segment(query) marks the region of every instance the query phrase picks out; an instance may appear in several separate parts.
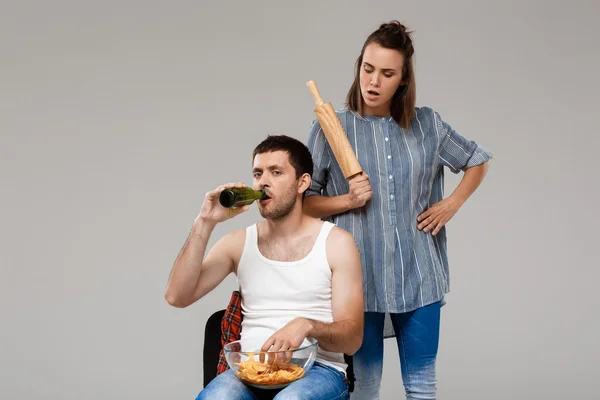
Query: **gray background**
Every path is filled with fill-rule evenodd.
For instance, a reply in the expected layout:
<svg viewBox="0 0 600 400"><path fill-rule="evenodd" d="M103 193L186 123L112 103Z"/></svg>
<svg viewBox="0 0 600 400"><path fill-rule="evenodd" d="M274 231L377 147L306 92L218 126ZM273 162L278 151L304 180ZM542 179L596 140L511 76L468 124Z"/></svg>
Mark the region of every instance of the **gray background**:
<svg viewBox="0 0 600 400"><path fill-rule="evenodd" d="M3 2L0 9L0 162L1 186L0 228L1 294L0 398L11 399L193 399L202 386L202 329L210 313L225 306L237 281L232 277L195 305L182 310L169 307L163 297L168 272L198 212L205 192L226 181L251 181L251 150L267 133L285 133L306 142L315 104L304 83L314 78L326 100L340 107L353 77L353 64L367 35L382 22L397 18L415 31L418 104L432 106L463 135L477 141L496 154L486 181L449 224L452 292L443 310L438 372L440 399L541 399L596 398L600 335L596 289L600 277L596 255L599 221L598 138L599 2L577 1L568 6L543 1L425 2L395 0L365 2L210 2L131 2L23 1ZM397 398L402 391L396 343L386 340L382 398ZM248 225L261 217L255 209L217 227L209 244L228 231ZM447 174L448 194L461 177Z"/></svg>

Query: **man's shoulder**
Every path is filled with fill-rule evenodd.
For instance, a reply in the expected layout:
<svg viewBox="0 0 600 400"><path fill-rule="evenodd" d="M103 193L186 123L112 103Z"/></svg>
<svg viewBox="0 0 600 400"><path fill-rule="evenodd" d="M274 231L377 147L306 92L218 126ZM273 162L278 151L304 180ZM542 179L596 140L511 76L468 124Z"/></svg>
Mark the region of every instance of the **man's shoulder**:
<svg viewBox="0 0 600 400"><path fill-rule="evenodd" d="M328 253L333 252L344 251L348 249L348 247L356 246L356 242L352 234L348 231L340 227L329 222L324 222L324 223L333 225L327 239L327 249Z"/></svg>
<svg viewBox="0 0 600 400"><path fill-rule="evenodd" d="M319 218L309 217L314 227L315 237L317 237L323 234L323 230L328 230L325 235L325 243L327 251L348 245L350 242L355 243L352 235L346 230L337 226L335 223L325 220L317 219Z"/></svg>
<svg viewBox="0 0 600 400"><path fill-rule="evenodd" d="M245 248L246 242L247 231L249 227L245 227L230 232L226 234L223 238L223 243L225 250L230 256L234 263L234 273L237 274L237 268L240 261Z"/></svg>
<svg viewBox="0 0 600 400"><path fill-rule="evenodd" d="M253 226L254 225L250 225L250 226L243 227L229 232L224 236L232 239L238 239L241 237L245 237L247 230Z"/></svg>
<svg viewBox="0 0 600 400"><path fill-rule="evenodd" d="M360 254L354 237L350 232L337 226L331 227L331 229L326 242L326 252L327 258L331 271L336 271L345 270L356 263L360 263Z"/></svg>
<svg viewBox="0 0 600 400"><path fill-rule="evenodd" d="M229 232L222 237L221 241L230 249L235 250L239 248L243 248L246 238L246 233L249 227L246 227L238 229Z"/></svg>

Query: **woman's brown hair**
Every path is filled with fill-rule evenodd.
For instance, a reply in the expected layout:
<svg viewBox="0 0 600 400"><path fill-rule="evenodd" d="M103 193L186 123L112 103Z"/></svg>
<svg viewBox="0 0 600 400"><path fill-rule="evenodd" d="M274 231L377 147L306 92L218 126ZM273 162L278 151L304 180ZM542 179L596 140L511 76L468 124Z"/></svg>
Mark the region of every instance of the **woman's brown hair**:
<svg viewBox="0 0 600 400"><path fill-rule="evenodd" d="M407 32L406 26L395 20L388 23L381 24L379 28L368 36L364 44L355 66L355 79L347 95L346 101L348 108L363 116L363 100L360 87L360 69L361 71L364 52L367 46L372 43L376 43L382 47L399 51L404 57L402 76L403 84L400 85L392 98L391 105L391 116L402 128L407 129L415 112L416 96L416 86L414 70L412 58L414 53L414 49L410 35L411 32Z"/></svg>

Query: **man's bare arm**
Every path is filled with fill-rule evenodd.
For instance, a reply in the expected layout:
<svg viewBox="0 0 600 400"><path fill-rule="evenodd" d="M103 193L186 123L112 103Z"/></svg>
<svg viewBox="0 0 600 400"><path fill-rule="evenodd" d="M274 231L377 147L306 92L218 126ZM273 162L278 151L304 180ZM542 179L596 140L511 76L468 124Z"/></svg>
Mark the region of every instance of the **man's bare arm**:
<svg viewBox="0 0 600 400"><path fill-rule="evenodd" d="M333 323L324 323L317 321L309 320L311 327L307 336L315 337L319 342L321 347L327 351L340 352L350 355L354 354L360 347L363 339L364 319L364 302L361 258L354 239L347 231L335 227L328 238L327 249L327 255L332 271L332 295Z"/></svg>
<svg viewBox="0 0 600 400"><path fill-rule="evenodd" d="M204 259L206 244L214 227L207 226L203 224L193 229L175 262L168 281L165 297L170 305L180 308L189 306L210 292L224 280L228 275L234 271L234 254L236 245L240 242L239 238L245 236L242 231L233 232L218 240Z"/></svg>
<svg viewBox="0 0 600 400"><path fill-rule="evenodd" d="M234 262L236 255L236 250L243 246L244 234L243 230L228 234L216 243L205 258L204 256L209 238L217 223L233 217L247 210L247 206L237 209L226 209L218 204L218 197L223 188L234 187L242 187L242 183L224 185L207 193L200 213L194 222L193 228L175 261L170 273L165 294L165 298L170 305L181 308L189 306L211 291L227 277L234 269Z"/></svg>

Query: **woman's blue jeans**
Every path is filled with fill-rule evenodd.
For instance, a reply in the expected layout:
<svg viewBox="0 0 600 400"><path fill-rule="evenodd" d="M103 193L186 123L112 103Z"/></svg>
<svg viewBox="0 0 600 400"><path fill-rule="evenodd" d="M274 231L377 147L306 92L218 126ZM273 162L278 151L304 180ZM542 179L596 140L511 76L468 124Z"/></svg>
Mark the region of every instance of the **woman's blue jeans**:
<svg viewBox="0 0 600 400"><path fill-rule="evenodd" d="M390 315L396 336L400 358L402 378L407 400L425 399L429 400L436 399L436 372L435 367L439 341L440 319L440 301L411 312ZM363 343L358 352L353 355L353 365L355 377L355 387L350 397L353 400L378 400L383 368L383 331L385 314L368 312L365 315L364 335Z"/></svg>

